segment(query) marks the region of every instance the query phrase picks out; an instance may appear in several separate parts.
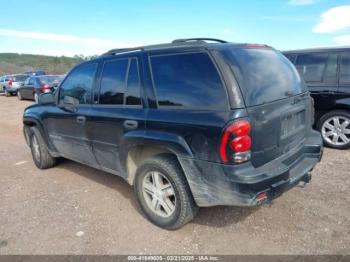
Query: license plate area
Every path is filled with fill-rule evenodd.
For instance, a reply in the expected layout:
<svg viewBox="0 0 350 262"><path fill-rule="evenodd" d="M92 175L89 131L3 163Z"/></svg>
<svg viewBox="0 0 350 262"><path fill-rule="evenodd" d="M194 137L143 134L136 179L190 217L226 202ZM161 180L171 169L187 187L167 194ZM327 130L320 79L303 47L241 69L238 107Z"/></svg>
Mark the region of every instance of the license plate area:
<svg viewBox="0 0 350 262"><path fill-rule="evenodd" d="M289 137L298 133L305 128L305 117L306 113L305 109L303 109L296 112L289 113L285 115L281 118L281 132L280 139L283 140Z"/></svg>

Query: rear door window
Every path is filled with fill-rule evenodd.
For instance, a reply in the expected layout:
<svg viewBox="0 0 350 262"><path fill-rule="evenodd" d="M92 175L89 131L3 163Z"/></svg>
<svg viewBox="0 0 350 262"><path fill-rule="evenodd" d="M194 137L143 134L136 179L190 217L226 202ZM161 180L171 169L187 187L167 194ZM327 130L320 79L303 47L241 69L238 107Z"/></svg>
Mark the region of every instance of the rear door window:
<svg viewBox="0 0 350 262"><path fill-rule="evenodd" d="M327 63L326 65L325 72L323 78L323 82L329 84L336 84L337 82L338 61L338 54L332 53L330 53L328 57Z"/></svg>
<svg viewBox="0 0 350 262"><path fill-rule="evenodd" d="M138 64L136 59L131 59L130 62L129 66L129 70L127 80L127 85L125 99L125 104L128 105L132 105L134 106L141 105L140 84L140 80L139 73Z"/></svg>
<svg viewBox="0 0 350 262"><path fill-rule="evenodd" d="M124 59L119 59L106 62L103 67L102 75L101 80L99 100L99 104L116 105L124 105L137 106L141 105L140 86L140 81L138 63L136 58Z"/></svg>
<svg viewBox="0 0 350 262"><path fill-rule="evenodd" d="M350 53L348 52L346 53L342 53L341 63L340 68L340 73L339 82L342 84L349 84L350 82Z"/></svg>
<svg viewBox="0 0 350 262"><path fill-rule="evenodd" d="M150 59L154 84L159 107L192 108L218 108L220 109L227 108L227 95L219 74L214 64L208 54L204 53L192 53L152 56Z"/></svg>
<svg viewBox="0 0 350 262"><path fill-rule="evenodd" d="M323 80L323 74L324 74L328 58L328 54L326 53L312 53L308 54L304 54L298 55L296 62L296 67L299 73L303 76L305 81L308 82L322 82Z"/></svg>

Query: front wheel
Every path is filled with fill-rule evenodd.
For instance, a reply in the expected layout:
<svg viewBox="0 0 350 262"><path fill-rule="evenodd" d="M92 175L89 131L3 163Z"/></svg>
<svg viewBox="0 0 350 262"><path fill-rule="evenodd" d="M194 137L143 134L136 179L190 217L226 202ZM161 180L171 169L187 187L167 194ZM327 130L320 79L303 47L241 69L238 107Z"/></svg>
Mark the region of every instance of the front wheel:
<svg viewBox="0 0 350 262"><path fill-rule="evenodd" d="M40 169L46 169L52 167L56 164L56 159L52 157L49 153L48 149L43 139L39 130L35 127L31 127L30 130L30 146L33 160L36 166Z"/></svg>
<svg viewBox="0 0 350 262"><path fill-rule="evenodd" d="M323 139L326 146L337 149L345 149L350 148L350 112L343 110L336 110L327 113L321 117L317 124L317 128L321 133Z"/></svg>
<svg viewBox="0 0 350 262"><path fill-rule="evenodd" d="M35 103L38 103L39 102L39 98L37 93L34 93L34 99Z"/></svg>
<svg viewBox="0 0 350 262"><path fill-rule="evenodd" d="M165 229L172 230L178 229L193 219L198 211L198 207L195 203L188 184L181 168L178 163L176 157L164 154L165 155L159 155L147 160L138 168L135 180L135 193L139 204L146 217L154 224Z"/></svg>

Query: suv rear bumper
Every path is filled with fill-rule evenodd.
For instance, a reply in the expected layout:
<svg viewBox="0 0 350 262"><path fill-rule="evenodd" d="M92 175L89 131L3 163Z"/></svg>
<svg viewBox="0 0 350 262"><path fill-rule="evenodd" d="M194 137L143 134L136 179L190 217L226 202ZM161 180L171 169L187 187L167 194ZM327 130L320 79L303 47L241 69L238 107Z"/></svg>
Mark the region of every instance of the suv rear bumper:
<svg viewBox="0 0 350 262"><path fill-rule="evenodd" d="M301 146L290 151L276 159L260 167L256 168L252 166L251 162L238 165L228 165L186 158L179 158L181 164L184 169L188 181L195 200L198 206L232 205L243 206L253 206L270 201L296 185L300 182L308 183L311 179L311 172L316 164L320 161L323 151L322 139L319 133L312 130L309 137L303 142ZM265 191L267 196L259 200L257 196Z"/></svg>
<svg viewBox="0 0 350 262"><path fill-rule="evenodd" d="M7 92L12 93L10 94L14 94L17 93L18 89L18 87L11 87L7 86L6 88Z"/></svg>

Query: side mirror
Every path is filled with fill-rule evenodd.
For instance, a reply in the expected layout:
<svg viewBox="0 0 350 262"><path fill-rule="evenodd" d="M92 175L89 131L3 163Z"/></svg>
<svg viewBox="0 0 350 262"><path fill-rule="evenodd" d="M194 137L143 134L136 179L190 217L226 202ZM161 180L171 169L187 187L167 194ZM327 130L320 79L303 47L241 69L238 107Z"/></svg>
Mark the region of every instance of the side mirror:
<svg viewBox="0 0 350 262"><path fill-rule="evenodd" d="M77 110L77 106L79 105L79 101L75 98L70 96L64 96L63 102L61 104L62 107L66 110L70 112L76 112Z"/></svg>
<svg viewBox="0 0 350 262"><path fill-rule="evenodd" d="M55 100L53 95L50 91L50 93L44 93L40 94L38 101L39 104L46 105L51 104L55 104Z"/></svg>

